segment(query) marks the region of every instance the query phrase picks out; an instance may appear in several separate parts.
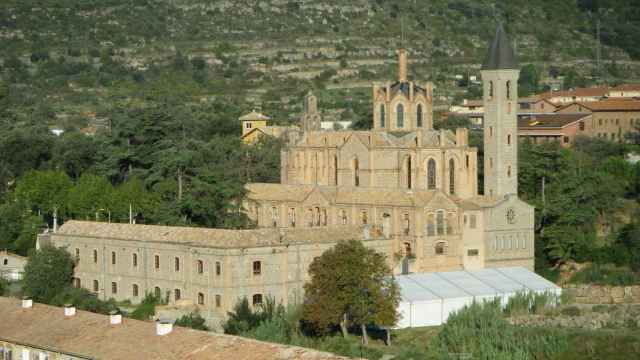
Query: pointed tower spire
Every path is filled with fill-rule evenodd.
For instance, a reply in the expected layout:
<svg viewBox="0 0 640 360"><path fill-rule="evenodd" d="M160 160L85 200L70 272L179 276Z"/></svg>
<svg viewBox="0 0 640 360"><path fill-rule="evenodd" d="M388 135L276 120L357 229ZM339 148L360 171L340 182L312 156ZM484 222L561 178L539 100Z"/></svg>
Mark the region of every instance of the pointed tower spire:
<svg viewBox="0 0 640 360"><path fill-rule="evenodd" d="M518 66L514 51L510 43L504 30L503 26L500 22L497 27L495 35L489 47L488 53L482 67L483 70L515 69L518 69Z"/></svg>

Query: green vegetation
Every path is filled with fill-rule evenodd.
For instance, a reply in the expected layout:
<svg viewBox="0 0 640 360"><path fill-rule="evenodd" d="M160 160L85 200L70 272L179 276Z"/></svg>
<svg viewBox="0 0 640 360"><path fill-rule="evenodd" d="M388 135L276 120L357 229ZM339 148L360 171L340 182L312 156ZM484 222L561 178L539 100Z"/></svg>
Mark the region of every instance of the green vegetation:
<svg viewBox="0 0 640 360"><path fill-rule="evenodd" d="M333 327L340 326L343 336L347 336L349 324L361 327L364 344L368 341L367 326L374 325L385 327L393 326L398 320L397 308L400 300L400 291L384 256L372 249L367 248L359 241L341 242L326 251L319 257L315 258L309 267L310 281L304 286L305 294L303 318L314 326L318 332L325 333Z"/></svg>
<svg viewBox="0 0 640 360"><path fill-rule="evenodd" d="M198 330L208 331L209 329L205 324L205 320L200 314L196 313L191 313L178 318L173 325L190 328Z"/></svg>
<svg viewBox="0 0 640 360"><path fill-rule="evenodd" d="M573 149L560 148L557 144L539 145L521 142L519 158L519 191L522 198L536 207L535 227L536 235L536 267L538 272L553 278L558 274L548 270L553 266L568 261L592 261L600 265L613 264L618 267L626 268L626 280L620 279L620 269L616 270L618 281L627 282L638 277L630 272L639 272L640 252L639 244L640 222L638 214L640 195L640 164L632 164L624 160L624 153L635 148L599 139L578 138ZM579 281L594 280L613 267L595 267L577 276Z"/></svg>
<svg viewBox="0 0 640 360"><path fill-rule="evenodd" d="M628 267L616 267L610 264L603 264L595 263L577 272L571 277L570 282L584 284L596 284L616 286L623 286L634 285L640 283L640 273L631 271Z"/></svg>
<svg viewBox="0 0 640 360"><path fill-rule="evenodd" d="M147 293L143 299L129 316L134 319L141 320L148 320L152 319L155 314L155 309L156 305L161 304L161 299L150 293Z"/></svg>

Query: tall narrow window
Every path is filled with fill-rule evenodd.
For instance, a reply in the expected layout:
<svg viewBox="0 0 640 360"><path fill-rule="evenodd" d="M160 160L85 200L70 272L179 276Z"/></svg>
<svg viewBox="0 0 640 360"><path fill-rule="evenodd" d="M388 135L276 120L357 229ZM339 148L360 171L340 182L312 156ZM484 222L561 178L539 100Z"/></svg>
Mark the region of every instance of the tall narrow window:
<svg viewBox="0 0 640 360"><path fill-rule="evenodd" d="M174 267L176 272L179 272L180 270L180 261L179 257L175 257L174 260Z"/></svg>
<svg viewBox="0 0 640 360"><path fill-rule="evenodd" d="M359 186L360 184L359 164L359 162L357 158L356 157L353 161L353 168L354 182L354 186Z"/></svg>
<svg viewBox="0 0 640 360"><path fill-rule="evenodd" d="M81 286L81 279L79 278L75 278L73 279L74 287L76 288L80 288Z"/></svg>
<svg viewBox="0 0 640 360"><path fill-rule="evenodd" d="M362 211L361 216L361 223L362 225L366 225L368 222L368 216L367 211Z"/></svg>
<svg viewBox="0 0 640 360"><path fill-rule="evenodd" d="M199 274L203 274L204 272L204 262L201 260L197 260L197 273Z"/></svg>
<svg viewBox="0 0 640 360"><path fill-rule="evenodd" d="M221 264L220 262L216 262L216 276L220 276L221 274Z"/></svg>
<svg viewBox="0 0 640 360"><path fill-rule="evenodd" d="M383 128L385 127L385 118L386 116L385 111L385 107L382 103L380 106L380 127Z"/></svg>
<svg viewBox="0 0 640 360"><path fill-rule="evenodd" d="M289 211L288 215L289 217L289 224L291 227L295 227L296 225L296 212L295 214L296 209L294 208L290 208Z"/></svg>
<svg viewBox="0 0 640 360"><path fill-rule="evenodd" d="M450 194L454 195L456 190L455 187L455 163L454 159L450 159L449 164L449 190Z"/></svg>
<svg viewBox="0 0 640 360"><path fill-rule="evenodd" d="M428 163L427 164L427 188L430 190L434 190L436 187L436 163L434 159L429 159Z"/></svg>
<svg viewBox="0 0 640 360"><path fill-rule="evenodd" d="M416 114L416 126L418 127L422 127L423 125L423 111L422 104L418 104Z"/></svg>
<svg viewBox="0 0 640 360"><path fill-rule="evenodd" d="M511 177L511 166L508 166L507 171L508 178L509 177Z"/></svg>
<svg viewBox="0 0 640 360"><path fill-rule="evenodd" d="M98 254L97 250L93 250L93 262L96 263L98 262Z"/></svg>
<svg viewBox="0 0 640 360"><path fill-rule="evenodd" d="M507 99L511 99L511 81L507 81L506 84L506 94Z"/></svg>
<svg viewBox="0 0 640 360"><path fill-rule="evenodd" d="M160 259L159 255L155 255L154 258L154 266L156 270L160 269Z"/></svg>
<svg viewBox="0 0 640 360"><path fill-rule="evenodd" d="M444 235L444 230L445 226L444 221L444 212L442 211L438 211L436 215L436 229L437 235Z"/></svg>
<svg viewBox="0 0 640 360"><path fill-rule="evenodd" d="M261 261L254 261L253 264L253 274L256 275L260 275L261 273Z"/></svg>
<svg viewBox="0 0 640 360"><path fill-rule="evenodd" d="M80 257L80 250L81 249L77 248L75 250L75 257L77 262L79 263Z"/></svg>
<svg viewBox="0 0 640 360"><path fill-rule="evenodd" d="M162 298L161 297L161 289L159 287L155 287L154 290L154 296L158 299Z"/></svg>
<svg viewBox="0 0 640 360"><path fill-rule="evenodd" d="M409 214L404 214L403 218L404 232L405 235L409 235L410 233L410 218Z"/></svg>
<svg viewBox="0 0 640 360"><path fill-rule="evenodd" d="M276 228L278 225L278 210L275 206L271 208L272 226L272 227Z"/></svg>
<svg viewBox="0 0 640 360"><path fill-rule="evenodd" d="M341 210L340 212L341 220L342 225L346 225L348 220L346 211L345 210Z"/></svg>
<svg viewBox="0 0 640 360"><path fill-rule="evenodd" d="M410 156L406 158L406 180L407 188L410 189L412 188L412 167L411 158Z"/></svg>
<svg viewBox="0 0 640 360"><path fill-rule="evenodd" d="M177 301L181 299L181 290L179 289L175 289L174 292L174 297L175 301Z"/></svg>
<svg viewBox="0 0 640 360"><path fill-rule="evenodd" d="M116 252L112 252L111 255L111 261L112 265L115 265L116 263Z"/></svg>
<svg viewBox="0 0 640 360"><path fill-rule="evenodd" d="M137 253L133 253L132 256L132 265L133 267L137 267L138 265L138 258Z"/></svg>
<svg viewBox="0 0 640 360"><path fill-rule="evenodd" d="M137 284L133 284L132 287L132 296L134 297L138 297L139 295L139 288Z"/></svg>
<svg viewBox="0 0 640 360"><path fill-rule="evenodd" d="M494 90L493 81L489 81L489 98L490 100L493 96Z"/></svg>
<svg viewBox="0 0 640 360"><path fill-rule="evenodd" d="M112 294L117 294L117 284L116 282L112 282L111 286L112 290Z"/></svg>
<svg viewBox="0 0 640 360"><path fill-rule="evenodd" d="M322 224L323 226L327 226L328 222L328 218L327 209L322 209Z"/></svg>
<svg viewBox="0 0 640 360"><path fill-rule="evenodd" d="M219 308L220 306L221 308L221 295L215 295L215 306Z"/></svg>
<svg viewBox="0 0 640 360"><path fill-rule="evenodd" d="M434 236L435 234L435 219L433 214L429 214L428 216L427 225L427 236Z"/></svg>
<svg viewBox="0 0 640 360"><path fill-rule="evenodd" d="M96 294L99 290L99 284L98 280L94 280L93 283L93 290Z"/></svg>
<svg viewBox="0 0 640 360"><path fill-rule="evenodd" d="M205 298L203 293L198 293L197 299L198 305L204 305L205 303Z"/></svg>
<svg viewBox="0 0 640 360"><path fill-rule="evenodd" d="M398 104L396 109L397 121L397 127L399 128L403 128L404 126L404 107L402 104Z"/></svg>
<svg viewBox="0 0 640 360"><path fill-rule="evenodd" d="M510 145L511 145L511 134L508 134L507 139L507 144Z"/></svg>

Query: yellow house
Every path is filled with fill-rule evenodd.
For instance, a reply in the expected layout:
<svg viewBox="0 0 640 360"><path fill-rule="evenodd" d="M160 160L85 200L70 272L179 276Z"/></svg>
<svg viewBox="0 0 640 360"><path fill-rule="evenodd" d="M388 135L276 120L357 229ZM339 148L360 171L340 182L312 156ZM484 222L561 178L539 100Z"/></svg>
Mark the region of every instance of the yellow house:
<svg viewBox="0 0 640 360"><path fill-rule="evenodd" d="M257 112L254 110L249 113L240 117L239 119L242 124L242 134L241 138L247 144L256 142L263 132L258 129L262 128L266 128L268 124L269 117L261 113Z"/></svg>

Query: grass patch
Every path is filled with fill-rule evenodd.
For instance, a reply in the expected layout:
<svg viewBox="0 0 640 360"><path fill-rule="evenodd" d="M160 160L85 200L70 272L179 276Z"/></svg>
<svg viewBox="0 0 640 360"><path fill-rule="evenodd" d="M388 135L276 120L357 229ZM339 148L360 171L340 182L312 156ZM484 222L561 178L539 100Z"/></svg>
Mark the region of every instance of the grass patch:
<svg viewBox="0 0 640 360"><path fill-rule="evenodd" d="M577 272L571 277L570 282L578 284L594 284L614 286L626 286L640 284L640 275L626 267L619 267L609 264L593 264Z"/></svg>

